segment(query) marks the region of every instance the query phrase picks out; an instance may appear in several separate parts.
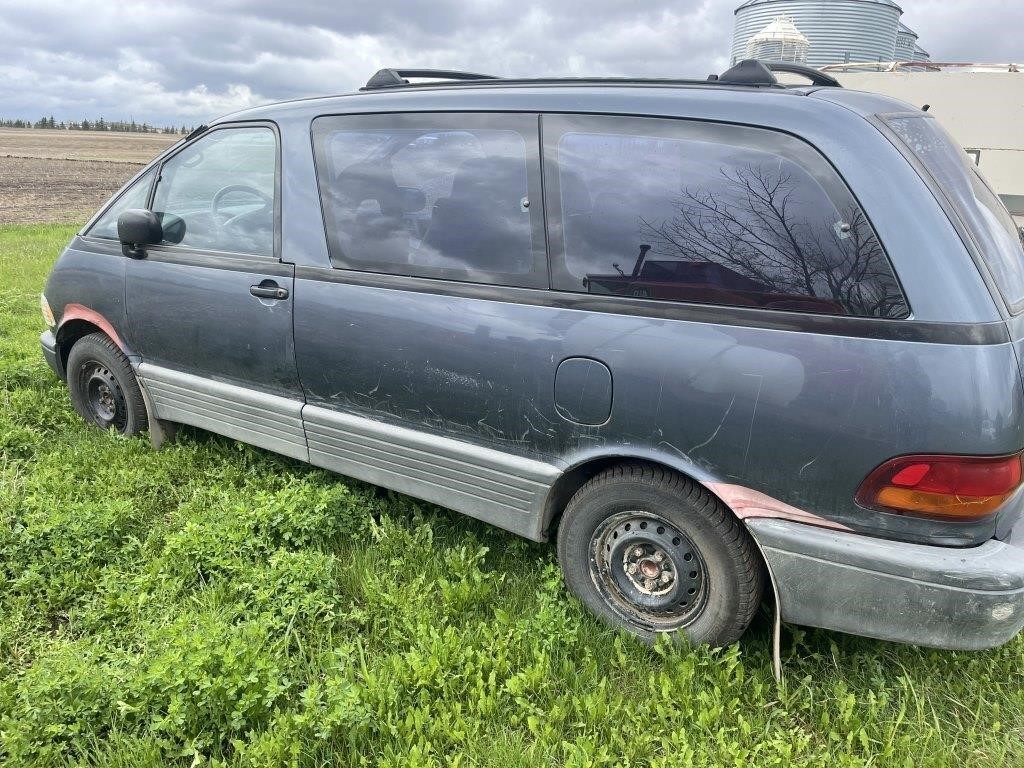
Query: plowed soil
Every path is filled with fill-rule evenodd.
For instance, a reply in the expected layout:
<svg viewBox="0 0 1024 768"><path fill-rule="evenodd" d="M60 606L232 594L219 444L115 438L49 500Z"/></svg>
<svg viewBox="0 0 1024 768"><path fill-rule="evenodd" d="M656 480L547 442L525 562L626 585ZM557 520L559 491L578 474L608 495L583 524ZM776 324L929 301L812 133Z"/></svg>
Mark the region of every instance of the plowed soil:
<svg viewBox="0 0 1024 768"><path fill-rule="evenodd" d="M21 223L84 223L103 202L147 162L180 137L171 135L24 129L0 129L0 224Z"/></svg>

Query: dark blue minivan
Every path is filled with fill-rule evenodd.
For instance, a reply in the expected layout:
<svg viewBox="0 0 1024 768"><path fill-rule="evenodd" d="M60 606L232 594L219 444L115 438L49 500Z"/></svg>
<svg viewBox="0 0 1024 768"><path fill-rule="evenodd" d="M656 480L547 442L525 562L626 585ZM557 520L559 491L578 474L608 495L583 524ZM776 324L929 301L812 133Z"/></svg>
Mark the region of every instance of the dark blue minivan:
<svg viewBox="0 0 1024 768"><path fill-rule="evenodd" d="M382 70L359 93L258 107L202 126L148 165L89 222L61 254L45 289L43 351L87 422L130 436L147 429L157 443L178 424L193 425L465 513L536 541L554 539L568 586L596 615L645 639L672 632L698 643L729 644L743 635L768 587L785 621L923 645L972 650L1004 643L1024 626L1024 384L1024 255L1019 231L978 170L931 116L900 101L841 88L828 75L796 67L810 84L784 87L763 63L749 60L710 80L511 80L457 72Z"/></svg>

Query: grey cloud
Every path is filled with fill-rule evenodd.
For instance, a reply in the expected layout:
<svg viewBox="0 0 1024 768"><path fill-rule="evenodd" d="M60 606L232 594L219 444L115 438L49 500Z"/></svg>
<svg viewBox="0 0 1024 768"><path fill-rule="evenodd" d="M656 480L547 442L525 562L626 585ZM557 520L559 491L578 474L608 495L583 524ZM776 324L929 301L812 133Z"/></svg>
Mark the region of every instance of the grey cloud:
<svg viewBox="0 0 1024 768"><path fill-rule="evenodd" d="M1024 4L1016 0L920 0L904 4L906 22L919 34L922 46L932 54L933 60L955 62L1024 63Z"/></svg>
<svg viewBox="0 0 1024 768"><path fill-rule="evenodd" d="M643 5L619 0L567 0L547 3L506 0L357 0L321 3L304 0L184 0L172 3L135 0L0 0L0 116L125 117L161 122L196 122L261 101L352 90L379 67L398 65L470 69L504 75L609 75L702 76L726 67L736 0L651 0ZM1013 3L996 0L966 3L907 0L905 21L920 32L922 43L937 56L976 59L1011 58L1023 12Z"/></svg>

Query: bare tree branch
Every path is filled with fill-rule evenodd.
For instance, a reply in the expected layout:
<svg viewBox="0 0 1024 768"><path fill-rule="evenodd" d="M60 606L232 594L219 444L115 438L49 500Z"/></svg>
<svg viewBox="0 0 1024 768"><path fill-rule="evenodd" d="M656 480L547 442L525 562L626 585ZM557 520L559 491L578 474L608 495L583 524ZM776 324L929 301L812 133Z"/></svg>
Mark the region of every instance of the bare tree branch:
<svg viewBox="0 0 1024 768"><path fill-rule="evenodd" d="M672 201L675 211L671 218L659 223L640 218L641 232L661 251L687 261L704 261L719 264L764 286L768 293L835 299L853 314L887 317L903 311L903 302L884 254L862 211L853 204L845 212L827 211L823 216L809 217L808 209L821 207L818 202L798 196L798 185L790 172L773 173L761 167L752 165L720 171L723 181L720 189L684 188Z"/></svg>

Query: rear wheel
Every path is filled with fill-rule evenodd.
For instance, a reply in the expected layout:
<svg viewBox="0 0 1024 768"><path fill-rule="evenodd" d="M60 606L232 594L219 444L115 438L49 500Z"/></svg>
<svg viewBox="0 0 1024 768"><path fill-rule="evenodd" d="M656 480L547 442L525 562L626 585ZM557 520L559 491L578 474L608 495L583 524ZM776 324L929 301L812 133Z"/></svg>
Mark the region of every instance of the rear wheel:
<svg viewBox="0 0 1024 768"><path fill-rule="evenodd" d="M124 436L131 436L147 429L147 414L141 390L127 357L107 336L101 333L92 333L76 341L69 354L67 364L67 379L73 407L86 421L105 430L112 428Z"/></svg>
<svg viewBox="0 0 1024 768"><path fill-rule="evenodd" d="M650 642L660 633L682 633L693 643L721 646L735 642L747 628L760 602L763 588L763 564L749 535L731 512L702 486L674 472L650 465L628 464L610 468L591 479L570 499L558 531L558 554L568 587L600 618Z"/></svg>

